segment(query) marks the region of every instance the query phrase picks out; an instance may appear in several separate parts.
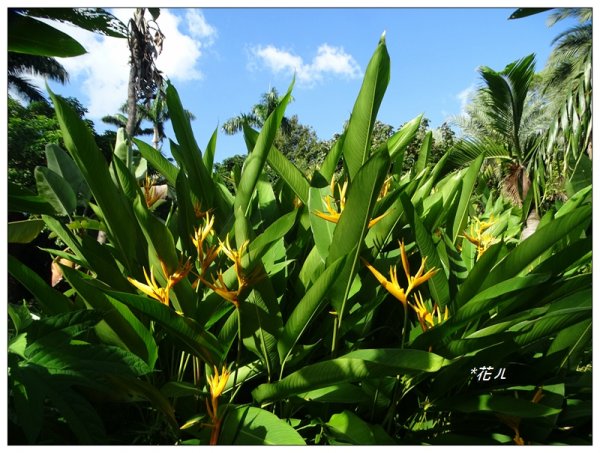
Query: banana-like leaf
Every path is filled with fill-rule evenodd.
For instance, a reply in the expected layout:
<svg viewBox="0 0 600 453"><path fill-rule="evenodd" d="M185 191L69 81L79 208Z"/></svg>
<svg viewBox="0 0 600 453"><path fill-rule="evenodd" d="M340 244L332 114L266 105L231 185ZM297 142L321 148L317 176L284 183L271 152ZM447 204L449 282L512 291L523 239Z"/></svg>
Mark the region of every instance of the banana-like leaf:
<svg viewBox="0 0 600 453"><path fill-rule="evenodd" d="M432 131L428 131L422 142L421 147L419 151L418 158L413 168L415 174L419 174L420 172L424 170L427 164L431 150L432 144Z"/></svg>
<svg viewBox="0 0 600 453"><path fill-rule="evenodd" d="M157 170L163 175L169 184L174 187L176 185L176 181L179 169L165 158L159 151L142 141L134 138L133 141L137 146L142 156Z"/></svg>
<svg viewBox="0 0 600 453"><path fill-rule="evenodd" d="M185 111L183 107L178 93L174 86L169 83L166 90L166 97L168 108L176 138L179 143L179 153L173 153L173 155L187 174L189 178L191 188L194 194L202 204L204 209L208 209L214 207L215 196L217 196L209 170L206 168L202 159L201 152L193 135L189 116Z"/></svg>
<svg viewBox="0 0 600 453"><path fill-rule="evenodd" d="M216 147L218 128L216 128L211 136L204 153L203 158L203 163L209 174L213 174L214 158L216 151Z"/></svg>
<svg viewBox="0 0 600 453"><path fill-rule="evenodd" d="M140 232L136 225L131 208L126 203L126 198L118 192L111 179L106 161L96 144L89 128L72 108L61 98L48 89L54 105L63 136L65 146L84 176L98 205L103 213L103 220L107 227L107 234L109 238L121 252L125 263L130 269L135 261L140 258L142 250L137 239Z"/></svg>
<svg viewBox="0 0 600 453"><path fill-rule="evenodd" d="M351 183L358 172L369 158L371 143L371 135L378 111L390 79L390 61L385 42L385 32L381 37L378 45L366 69L364 79L350 118L343 143L343 152Z"/></svg>
<svg viewBox="0 0 600 453"><path fill-rule="evenodd" d="M44 222L40 219L30 219L21 221L9 222L7 226L7 233L8 243L29 243L36 238L44 227Z"/></svg>
<svg viewBox="0 0 600 453"><path fill-rule="evenodd" d="M358 350L339 358L316 363L304 367L273 384L263 384L257 387L252 393L253 398L258 402L275 401L300 393L345 382L359 381L386 376L394 376L400 373L411 371L435 372L447 364L447 360L437 354L416 350L373 349L369 350Z"/></svg>
<svg viewBox="0 0 600 453"><path fill-rule="evenodd" d="M327 267L344 255L348 255L343 269L332 290L332 303L339 316L343 317L344 306L349 294L355 276L359 267L359 257L365 235L366 236L375 204L390 165L389 155L385 153L375 153L362 167L357 173L348 190L346 204L334 231L332 242L335 246L330 249L326 262Z"/></svg>
<svg viewBox="0 0 600 453"><path fill-rule="evenodd" d="M128 30L126 25L113 15L108 12L103 8L29 8L25 10L28 16L51 19L61 22L66 22L86 30L108 36L119 38L127 38L128 34Z"/></svg>
<svg viewBox="0 0 600 453"><path fill-rule="evenodd" d="M422 257L427 257L427 263L430 269L434 267L440 270L435 275L428 280L428 285L432 296L436 303L441 307L445 307L450 301L450 290L447 275L447 271L443 265L436 248L431 237L431 233L426 229L410 200L406 194L403 193L399 196L404 207L404 211L410 224L414 231L415 239Z"/></svg>
<svg viewBox="0 0 600 453"><path fill-rule="evenodd" d="M62 148L55 144L47 144L45 150L48 169L63 177L70 185L77 198L78 204L83 205L88 201L91 195L90 189L81 172L72 159Z"/></svg>
<svg viewBox="0 0 600 453"><path fill-rule="evenodd" d="M8 51L33 55L49 57L71 57L85 54L86 50L80 43L68 35L47 24L32 18L9 10L8 31Z"/></svg>
<svg viewBox="0 0 600 453"><path fill-rule="evenodd" d="M324 201L326 197L331 196L329 186L320 188L314 187L309 188L308 206L310 214L310 223L315 245L323 262L326 261L333 238L333 235L336 225L333 223L317 216L315 212L322 212L327 213L326 205Z"/></svg>
<svg viewBox="0 0 600 453"><path fill-rule="evenodd" d="M246 159L240 181L238 185L234 205L234 212L241 208L244 215L248 215L250 203L254 190L270 151L278 129L281 123L285 110L291 98L291 92L294 82L292 81L285 96L282 99L277 107L269 116L265 122L261 131L257 138L252 151ZM244 134L249 136L252 134Z"/></svg>
<svg viewBox="0 0 600 453"><path fill-rule="evenodd" d="M462 395L450 397L434 404L434 408L441 410L449 410L468 413L496 413L523 418L535 418L553 415L559 413L561 409L550 407L543 404L501 395L493 395L486 394L482 395Z"/></svg>
<svg viewBox="0 0 600 453"><path fill-rule="evenodd" d="M33 214L54 214L55 212L54 208L47 202L45 198L15 184L8 180L8 212L21 212Z"/></svg>
<svg viewBox="0 0 600 453"><path fill-rule="evenodd" d="M291 445L306 445L305 441L299 433L287 423L272 413L259 408L248 406L237 407L229 408L223 421L219 438L219 444L224 445L276 445L280 446Z"/></svg>
<svg viewBox="0 0 600 453"><path fill-rule="evenodd" d="M165 265L167 272L172 273L178 268L180 264L172 235L168 228L163 224L161 220L152 214L147 207L141 196L138 196L133 203L135 213L142 231L147 241L151 251L150 262L151 267L156 263L155 269L161 268L159 262ZM188 315L195 312L195 295L188 280L184 278L173 288L177 298L174 302L176 309L182 311ZM162 276L166 278L169 276Z"/></svg>
<svg viewBox="0 0 600 453"><path fill-rule="evenodd" d="M26 288L28 289L45 312L52 314L56 314L70 311L74 306L67 297L62 293L49 286L38 274L9 254L7 260L7 264L8 272Z"/></svg>
<svg viewBox="0 0 600 453"><path fill-rule="evenodd" d="M517 245L507 256L494 267L482 284L481 288L484 289L518 274L522 272L539 256L545 252L556 243L561 240L572 231L579 228L591 222L591 217L592 209L590 205L580 207L568 214L553 220L546 225L540 228L531 236Z"/></svg>
<svg viewBox="0 0 600 453"><path fill-rule="evenodd" d="M62 267L63 274L68 282L78 293L88 306L104 313L104 320L96 327L97 335L108 343L120 346L145 360L149 367L153 367L158 357L158 347L152 335L148 330L134 315L129 308L108 297L103 289L95 286L85 279L81 273L72 269Z"/></svg>
<svg viewBox="0 0 600 453"><path fill-rule="evenodd" d="M267 155L267 162L294 192L301 202L307 205L309 196L308 194L309 184L302 172L279 151L276 147L272 146ZM249 127L244 127L243 132L249 148L252 149L255 147L259 134L258 132Z"/></svg>
<svg viewBox="0 0 600 453"><path fill-rule="evenodd" d="M223 359L223 353L222 348L218 341L211 333L204 331L200 325L192 319L178 314L173 310L165 306L158 301L150 300L146 297L131 294L112 291L106 291L109 300L118 303L122 303L134 310L147 316L159 324L187 351L197 356L202 360L213 365L220 365Z"/></svg>
<svg viewBox="0 0 600 453"><path fill-rule="evenodd" d="M316 281L309 289L293 310L285 324L284 328L278 343L278 350L282 365L284 365L291 351L311 322L326 306L326 295L334 281L337 277L344 264L344 257L341 257L326 268Z"/></svg>
<svg viewBox="0 0 600 453"><path fill-rule="evenodd" d="M74 212L77 203L76 196L68 182L61 176L46 167L35 167L35 173L36 185L38 193L52 206L58 215L65 216Z"/></svg>
<svg viewBox="0 0 600 453"><path fill-rule="evenodd" d="M471 204L471 196L476 182L478 178L480 169L483 162L483 154L476 158L462 178L462 185L458 203L455 212L453 222L448 222L452 227L449 235L452 243L455 243L458 236L465 229L468 217L468 211Z"/></svg>

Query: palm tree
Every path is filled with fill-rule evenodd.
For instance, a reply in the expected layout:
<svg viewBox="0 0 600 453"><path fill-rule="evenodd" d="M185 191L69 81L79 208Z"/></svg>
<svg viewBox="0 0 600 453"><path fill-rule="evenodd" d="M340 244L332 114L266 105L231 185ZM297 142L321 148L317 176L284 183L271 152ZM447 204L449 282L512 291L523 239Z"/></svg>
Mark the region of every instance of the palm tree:
<svg viewBox="0 0 600 453"><path fill-rule="evenodd" d="M561 172L571 180L576 173L580 173L581 165L592 166L583 155L586 151L590 160L592 156L592 8L560 8L550 16L549 26L568 18L576 18L579 24L569 28L555 37L552 43L554 47L544 70L545 93L548 97L551 111L555 119L548 138L547 149L549 153L561 155ZM590 182L591 178L584 178Z"/></svg>
<svg viewBox="0 0 600 453"><path fill-rule="evenodd" d="M243 113L226 121L222 126L222 130L228 135L233 135L242 130L244 124L255 127L262 127L264 123L271 113L275 110L279 103L280 97L275 87L262 94L260 102L254 105L249 113ZM289 118L284 116L281 122L281 130L283 134L289 133L291 126Z"/></svg>
<svg viewBox="0 0 600 453"><path fill-rule="evenodd" d="M534 89L535 63L535 56L531 54L506 66L503 71L496 71L488 67L482 67L479 71L484 83L477 93L466 117L459 119L456 123L465 127L462 131L467 132L467 139L458 144L451 155L451 160L456 164L464 164L470 162L483 152L488 159L495 158L507 163L507 171L502 184L505 192L519 205L524 200L531 184L529 175L532 162L536 161L540 138L544 131L544 105Z"/></svg>
<svg viewBox="0 0 600 453"><path fill-rule="evenodd" d="M68 81L68 74L66 70L55 58L39 56L13 52L8 52L7 63L9 88L11 88L28 101L36 101L48 103L41 91L27 78L28 75L39 76L64 84Z"/></svg>
<svg viewBox="0 0 600 453"><path fill-rule="evenodd" d="M138 104L136 111L136 122L134 125L134 131L133 136L146 135L153 135L152 143L155 149L159 149L161 143L165 137L164 126L166 122L170 120L167 104L165 100L163 90L159 90L155 97L148 106L144 104ZM126 128L128 123L128 116L126 115L128 110L128 104L124 103L117 114L104 116L101 120L105 123L120 127ZM145 120L151 122L152 128L143 128L141 123ZM194 120L195 116L192 112L185 110L186 114L190 120Z"/></svg>

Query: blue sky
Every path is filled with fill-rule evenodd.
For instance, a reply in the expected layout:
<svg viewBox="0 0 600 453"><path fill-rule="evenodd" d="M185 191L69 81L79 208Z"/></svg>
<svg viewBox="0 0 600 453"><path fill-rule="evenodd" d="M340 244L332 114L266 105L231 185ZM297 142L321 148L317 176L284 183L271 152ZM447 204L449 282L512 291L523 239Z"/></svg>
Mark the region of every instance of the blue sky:
<svg viewBox="0 0 600 453"><path fill-rule="evenodd" d="M542 69L551 50L551 41L561 31L575 24L566 20L550 28L545 25L549 12L517 20L507 20L514 8L431 8L247 8L163 9L158 22L166 37L159 65L177 88L184 104L197 118L192 124L199 145L203 150L215 128L231 117L249 110L271 86L284 93L295 71L297 82L286 115L297 114L302 123L313 127L320 138L327 139L341 130L351 111L367 65L382 32L386 30L386 41L391 60L391 80L377 118L396 127L423 112L435 128L451 116L460 113L466 94L481 83L476 69L483 64L499 71L512 61L532 53L537 55L537 70ZM57 93L78 98L90 111L89 117L96 121L98 131L106 127L97 119L105 114L113 113L126 98L127 54L123 40L87 35L76 30L64 29L81 41L89 52L88 56L62 60L71 74L69 86L51 85ZM241 135L231 137L219 133L216 160L247 152ZM124 20L131 15L131 10L116 9L112 12ZM162 148L168 155L168 142ZM166 134L175 137L169 127Z"/></svg>

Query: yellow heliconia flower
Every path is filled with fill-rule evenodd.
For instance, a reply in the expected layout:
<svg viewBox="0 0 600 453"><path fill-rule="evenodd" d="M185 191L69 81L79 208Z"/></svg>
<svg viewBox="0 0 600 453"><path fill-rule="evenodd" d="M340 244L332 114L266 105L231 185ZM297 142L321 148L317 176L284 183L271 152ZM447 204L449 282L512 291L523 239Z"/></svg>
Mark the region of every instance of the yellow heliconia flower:
<svg viewBox="0 0 600 453"><path fill-rule="evenodd" d="M216 366L214 366L214 372L212 376L208 376L207 381L209 389L211 396L211 406L209 409L209 415L213 418L217 417L218 405L218 398L220 397L224 390L231 373L227 369L224 365L221 370L220 374Z"/></svg>
<svg viewBox="0 0 600 453"><path fill-rule="evenodd" d="M150 273L150 277L149 277L145 268L143 268L144 274L147 284L144 284L130 277L127 277L128 281L137 288L145 294L157 300L165 305L169 306L169 300L168 293L167 289L159 286L156 282L153 272L153 268L151 266Z"/></svg>
<svg viewBox="0 0 600 453"><path fill-rule="evenodd" d="M449 316L448 308L446 305L443 316L438 304L436 304L431 312L429 311L424 302L420 293L414 295L415 305L408 303L416 313L420 324L423 331L428 330L436 325L438 325L447 320Z"/></svg>
<svg viewBox="0 0 600 453"><path fill-rule="evenodd" d="M223 298L233 303L239 309L240 297L246 289L258 280L258 271L247 273L242 266L242 258L246 251L249 241L245 241L238 250L232 248L227 234L225 241L220 243L219 249L233 262L238 284L237 290L230 289L225 282L221 270L217 274L217 279L213 277L212 282L207 281L201 274L199 280L216 293Z"/></svg>
<svg viewBox="0 0 600 453"><path fill-rule="evenodd" d="M476 229L474 224L471 225L470 231L470 235L465 232L463 236L466 239L477 247L477 259L479 259L484 252L496 241L496 238L489 233L485 232L487 229L495 223L492 214L487 222L476 218L475 221L478 225Z"/></svg>
<svg viewBox="0 0 600 453"><path fill-rule="evenodd" d="M345 196L348 185L348 181L345 181L341 187L338 183L338 189L340 196L339 200L337 203L339 209L334 209L331 204L332 196L328 195L323 198L326 206L327 212L317 211L312 211L315 215L327 221L334 223L338 223L340 217L345 208ZM387 214L384 214L369 221L368 228L370 228L382 219ZM331 193L334 193L335 181L332 177L331 186L330 184Z"/></svg>
<svg viewBox="0 0 600 453"><path fill-rule="evenodd" d="M152 207L156 202L162 198L162 195L156 189L154 185L154 179L146 174L143 187L144 191L144 196L146 204L148 208Z"/></svg>
<svg viewBox="0 0 600 453"><path fill-rule="evenodd" d="M420 268L415 276L411 276L408 260L403 242L400 242L402 264L408 283L406 290L400 286L398 282L396 266L390 266L390 281L365 260L363 261L367 267L383 287L402 303L406 307L408 303L408 296L415 288L424 283L436 274L439 269L433 268L423 274L425 267L427 257L422 258L422 262Z"/></svg>
<svg viewBox="0 0 600 453"><path fill-rule="evenodd" d="M240 290L230 290L227 286L223 279L222 271L218 271L217 278L216 280L213 276L213 281L212 283L206 280L200 275L200 281L212 290L217 294L223 298L231 302L239 309L239 296Z"/></svg>
<svg viewBox="0 0 600 453"><path fill-rule="evenodd" d="M229 239L229 235L227 235L224 243L222 242L220 243L221 249L226 256L232 261L234 265L234 269L238 280L238 291L240 291L242 287L247 286L249 280L246 276L241 263L242 257L245 253L249 243L249 240L244 241L238 250L233 249L230 244Z"/></svg>
<svg viewBox="0 0 600 453"><path fill-rule="evenodd" d="M185 278L191 269L191 263L189 258L184 265L180 262L177 269L172 273L168 272L165 264L160 260L160 264L164 275L166 276L167 284L165 288L160 287L157 283L154 276L152 266L150 269L150 276L148 276L146 269L143 268L145 278L147 284L142 283L128 276L127 278L129 282L145 294L157 300L168 307L169 305L170 296L169 298L170 289L180 281Z"/></svg>
<svg viewBox="0 0 600 453"><path fill-rule="evenodd" d="M224 365L220 374L216 366L214 366L214 374L207 377L207 381L211 395L210 404L208 398L206 400L207 413L211 419L211 428L210 445L216 445L218 440L221 424L221 419L218 414L218 400L224 390L231 373L230 373Z"/></svg>
<svg viewBox="0 0 600 453"><path fill-rule="evenodd" d="M214 233L213 227L215 219L214 214L212 217L209 212L205 212L204 226L195 229L192 237L192 241L197 250L198 258L203 273L217 257L219 252L220 252L221 246L212 246L205 248L205 242L209 235L213 235Z"/></svg>

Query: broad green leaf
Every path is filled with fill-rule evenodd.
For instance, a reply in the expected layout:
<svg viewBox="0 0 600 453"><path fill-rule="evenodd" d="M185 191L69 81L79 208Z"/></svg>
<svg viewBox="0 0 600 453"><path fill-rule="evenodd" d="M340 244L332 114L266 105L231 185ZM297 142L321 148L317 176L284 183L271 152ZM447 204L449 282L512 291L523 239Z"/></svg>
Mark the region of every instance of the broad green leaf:
<svg viewBox="0 0 600 453"><path fill-rule="evenodd" d="M332 297L332 303L339 315L343 317L344 305L349 295L351 286L359 266L359 257L364 238L367 233L373 210L390 164L389 156L385 153L375 153L357 173L348 190L345 207L335 228L332 243L337 244L329 252L326 262L328 266L342 256L348 255L344 268L334 286Z"/></svg>
<svg viewBox="0 0 600 453"><path fill-rule="evenodd" d="M140 140L134 138L133 141L137 146L142 156L163 176L171 186L175 187L177 176L179 172L179 169L165 158L162 153L151 146Z"/></svg>
<svg viewBox="0 0 600 453"><path fill-rule="evenodd" d="M483 160L483 154L480 154L469 167L462 179L461 191L455 213L453 222L451 223L452 227L449 235L452 243L456 243L457 236L466 228L468 217L468 210L471 203L471 196L477 180Z"/></svg>
<svg viewBox="0 0 600 453"><path fill-rule="evenodd" d="M140 296L131 294L112 291L106 291L109 300L122 303L126 305L130 308L147 316L151 319L160 324L162 328L181 344L184 349L200 358L210 364L217 365L221 363L223 353L222 348L218 341L211 333L204 331L200 325L192 319L179 315L173 310L156 301Z"/></svg>
<svg viewBox="0 0 600 453"><path fill-rule="evenodd" d="M117 38L127 38L128 32L126 25L113 15L108 12L103 8L32 8L26 10L27 14L34 17L46 18L62 22L67 22L85 30Z"/></svg>
<svg viewBox="0 0 600 453"><path fill-rule="evenodd" d="M325 307L327 303L326 296L330 288L343 266L344 262L344 256L340 258L327 267L298 303L290 315L286 322L278 344L278 350L282 365L284 365L292 349L296 344L313 319L318 316Z"/></svg>
<svg viewBox="0 0 600 453"><path fill-rule="evenodd" d="M320 169L313 176L313 182L315 179L315 175L320 174L324 181L329 182L333 176L336 170L339 160L340 156L342 155L344 138L345 138L345 130L335 142L332 147L329 151L322 164Z"/></svg>
<svg viewBox="0 0 600 453"><path fill-rule="evenodd" d="M319 212L328 213L324 199L330 196L334 196L330 192L329 186L320 188L310 187L309 191L308 206L310 214L310 222L314 240L316 247L323 262L325 262L329 253L330 244L331 245L336 224L319 217L314 213Z"/></svg>
<svg viewBox="0 0 600 453"><path fill-rule="evenodd" d="M344 412L333 414L330 419L326 424L327 427L332 430L335 437L340 440L355 445L372 445L376 443L374 434L368 424L357 415L347 410L342 411Z"/></svg>
<svg viewBox="0 0 600 453"><path fill-rule="evenodd" d="M421 145L419 152L418 157L413 169L415 174L419 174L420 172L424 170L427 164L431 150L432 144L432 131L428 131L425 136Z"/></svg>
<svg viewBox="0 0 600 453"><path fill-rule="evenodd" d="M54 218L46 216L42 217L48 228L60 238L69 248L85 267L92 270L96 275L98 279L103 281L108 284L114 289L122 290L130 287L121 270L117 264L116 266L115 258L121 262L125 259L116 250L104 245L99 244L94 236L87 235L77 236L63 224Z"/></svg>
<svg viewBox="0 0 600 453"><path fill-rule="evenodd" d="M490 412L523 418L534 418L557 414L561 410L556 408L548 407L541 403L536 403L523 399L512 398L508 396L483 394L485 395L464 395L454 396L435 403L434 408L442 410L449 410L469 413Z"/></svg>
<svg viewBox="0 0 600 453"><path fill-rule="evenodd" d="M415 239L422 257L427 257L427 261L428 269L435 268L439 269L437 273L427 281L432 296L436 303L441 307L445 307L450 301L450 292L448 280L446 273L447 271L443 265L432 239L431 234L424 226L419 216L407 195L403 193L399 195L409 223L414 231Z"/></svg>
<svg viewBox="0 0 600 453"><path fill-rule="evenodd" d="M246 159L240 181L238 185L234 205L234 213L240 207L244 215L248 215L250 203L256 185L270 151L278 129L281 123L285 110L291 98L291 92L294 81L289 87L287 92L275 110L269 116L265 122L252 151Z"/></svg>
<svg viewBox="0 0 600 453"><path fill-rule="evenodd" d="M372 349L374 350L358 350L339 358L316 363L304 367L273 384L263 384L257 387L252 393L253 398L260 403L280 400L296 394L345 382L361 381L366 379L392 376L409 371L416 371L435 372L446 364L446 359L435 354L416 350Z"/></svg>
<svg viewBox="0 0 600 453"><path fill-rule="evenodd" d="M15 184L8 180L8 200L7 204L9 212L20 212L32 214L55 214L55 210L45 199L45 198Z"/></svg>
<svg viewBox="0 0 600 453"><path fill-rule="evenodd" d="M47 144L45 150L48 169L63 177L70 185L80 205L84 205L89 199L91 195L90 189L81 172L71 157L61 148L55 144Z"/></svg>
<svg viewBox="0 0 600 453"><path fill-rule="evenodd" d="M169 83L166 90L166 96L169 114L175 135L179 144L179 153L173 155L179 162L182 168L188 175L191 188L194 194L202 203L205 210L213 207L215 199L215 188L208 168L206 168L202 159L201 152L193 135L190 118L183 107L178 93L174 86Z"/></svg>
<svg viewBox="0 0 600 453"><path fill-rule="evenodd" d="M211 136L206 148L203 157L203 163L209 174L212 174L213 170L214 162L214 158L216 151L216 147L218 128L216 128Z"/></svg>
<svg viewBox="0 0 600 453"><path fill-rule="evenodd" d="M76 196L68 182L61 176L45 167L36 167L35 170L36 187L39 195L43 197L54 209L57 214L64 216L70 214L75 210L77 202Z"/></svg>
<svg viewBox="0 0 600 453"><path fill-rule="evenodd" d="M170 231L160 219L150 212L140 195L133 202L134 211L142 231L148 243L149 248L153 253L150 258L150 264L151 268L155 264L154 268L158 270L161 266L159 262L163 264L169 274L174 273L181 263L179 261L173 237ZM184 278L173 288L177 298L173 303L176 309L182 311L188 315L195 312L195 295L188 280ZM166 279L169 276L162 276Z"/></svg>
<svg viewBox="0 0 600 453"><path fill-rule="evenodd" d="M197 257L197 251L192 241L195 233L194 226L197 222L188 181L184 172L179 172L177 176L176 185L175 184L177 199L177 215L179 238L183 250L187 251L188 256Z"/></svg>
<svg viewBox="0 0 600 453"><path fill-rule="evenodd" d="M403 159L404 151L416 135L420 126L423 115L421 114L405 124L391 137L387 140L387 147L389 155L396 165L397 165L400 160L400 169Z"/></svg>
<svg viewBox="0 0 600 453"><path fill-rule="evenodd" d="M378 45L366 69L364 79L350 118L343 143L343 153L348 170L350 180L352 183L358 172L369 158L371 143L371 135L378 111L390 79L390 61L385 42L385 32L381 37Z"/></svg>
<svg viewBox="0 0 600 453"><path fill-rule="evenodd" d="M130 207L126 204L125 197L118 192L111 179L106 161L96 144L89 128L72 108L60 97L49 90L61 129L66 147L84 176L98 205L102 211L104 223L106 224L108 237L122 253L123 258L128 267L132 268L131 264L137 260L142 251L137 240L139 232Z"/></svg>
<svg viewBox="0 0 600 453"><path fill-rule="evenodd" d="M371 401L371 397L364 392L359 386L347 383L341 383L343 384L338 384L298 394L297 396L307 401L314 401L326 403L349 403L353 404L360 403L366 403Z"/></svg>
<svg viewBox="0 0 600 453"><path fill-rule="evenodd" d="M533 274L521 277L514 277L501 282L480 292L469 301L460 307L452 318L448 322L449 325L456 326L463 325L467 322L474 319L490 310L498 304L498 298L531 287L539 286L548 280L549 275L545 274Z"/></svg>
<svg viewBox="0 0 600 453"><path fill-rule="evenodd" d="M219 444L224 445L276 445L280 446L289 445L304 445L306 444L302 436L287 423L272 413L259 408L248 406L237 407L229 408L223 421L219 438Z"/></svg>
<svg viewBox="0 0 600 453"><path fill-rule="evenodd" d="M35 272L8 253L7 264L8 272L26 288L28 289L45 312L52 314L67 312L72 309L72 304L69 299L60 292L51 287Z"/></svg>
<svg viewBox="0 0 600 453"><path fill-rule="evenodd" d="M29 243L36 238L44 227L44 221L40 219L30 219L21 221L9 222L7 226L7 233L8 243Z"/></svg>
<svg viewBox="0 0 600 453"><path fill-rule="evenodd" d="M535 259L572 231L591 221L592 208L589 205L578 208L570 213L552 221L548 224L542 227L538 228L534 234L520 243L493 268L483 283L482 288L486 288L516 275L526 270L527 266L531 264Z"/></svg>
<svg viewBox="0 0 600 453"><path fill-rule="evenodd" d="M144 359L149 366L153 368L158 356L158 347L151 333L134 315L129 308L120 303L116 303L106 295L105 291L85 280L78 271L63 267L62 271L66 279L82 298L88 306L104 313L103 321L98 324L96 330L99 337L108 343L118 345Z"/></svg>
<svg viewBox="0 0 600 453"><path fill-rule="evenodd" d="M526 17L544 12L552 8L517 8L510 16L508 19L518 19Z"/></svg>
<svg viewBox="0 0 600 453"><path fill-rule="evenodd" d="M458 308L466 302L477 294L483 282L491 270L501 258L505 247L503 243L499 243L491 245L478 260L470 271L466 279L461 286L455 298L455 303ZM463 239L463 252L471 243Z"/></svg>
<svg viewBox="0 0 600 453"><path fill-rule="evenodd" d="M69 428L75 435L80 444L86 445L102 443L106 437L102 420L91 404L79 393L60 380L50 376L46 371L37 367L27 367L14 371L17 379L38 395L43 395L43 399L48 399L52 405L57 409ZM24 424L30 423L36 420L35 416L33 419L22 420ZM78 384L89 384L82 380Z"/></svg>
<svg viewBox="0 0 600 453"><path fill-rule="evenodd" d="M86 50L80 43L68 35L47 24L32 18L9 10L7 27L8 35L8 51L33 55L49 57L71 57L85 54Z"/></svg>
<svg viewBox="0 0 600 453"><path fill-rule="evenodd" d="M279 151L276 147L272 146L268 153L267 158L268 163L293 191L303 204L308 205L308 196L309 184L302 172ZM253 149L255 147L259 134L258 132L249 127L245 127L243 130L245 138L249 148Z"/></svg>

